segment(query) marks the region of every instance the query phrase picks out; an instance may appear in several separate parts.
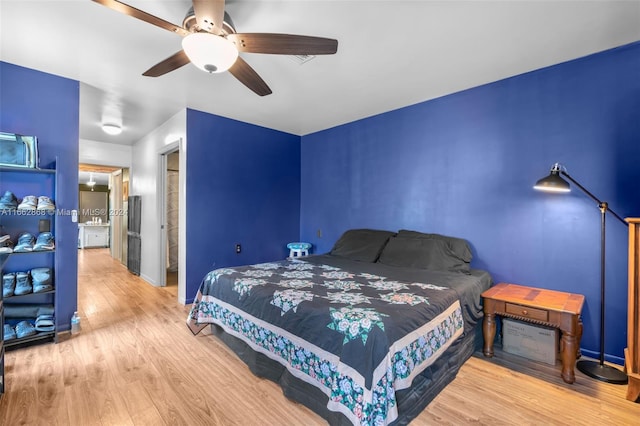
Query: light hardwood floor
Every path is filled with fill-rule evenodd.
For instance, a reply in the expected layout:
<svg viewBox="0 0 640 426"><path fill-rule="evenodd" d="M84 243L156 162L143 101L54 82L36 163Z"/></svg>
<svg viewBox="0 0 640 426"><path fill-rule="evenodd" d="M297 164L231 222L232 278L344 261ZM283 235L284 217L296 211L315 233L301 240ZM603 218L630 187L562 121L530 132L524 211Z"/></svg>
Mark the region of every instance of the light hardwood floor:
<svg viewBox="0 0 640 426"><path fill-rule="evenodd" d="M254 376L239 359L207 331L194 337L185 325L188 308L177 303L177 287L155 288L129 273L102 248L79 251L79 312L82 318L82 332L78 335L62 335L59 343L40 345L8 352L6 356L6 393L0 400L0 425L258 425L318 425L326 423L306 408L286 399L277 385ZM479 355L472 357L462 368L457 377L411 425L462 425L467 424L496 425L638 425L640 421L640 404L633 404L624 398L626 387L606 384L588 378L578 372L576 384L567 385L559 378L559 369L498 352L491 362Z"/></svg>

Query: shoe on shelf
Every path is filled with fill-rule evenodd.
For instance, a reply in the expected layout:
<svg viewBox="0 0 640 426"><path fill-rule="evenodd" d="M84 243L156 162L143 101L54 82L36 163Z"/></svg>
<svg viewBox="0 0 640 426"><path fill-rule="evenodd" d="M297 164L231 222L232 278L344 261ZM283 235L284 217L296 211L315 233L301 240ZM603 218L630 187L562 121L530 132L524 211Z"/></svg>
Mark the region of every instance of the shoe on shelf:
<svg viewBox="0 0 640 426"><path fill-rule="evenodd" d="M16 338L22 338L30 336L36 334L37 332L33 324L30 321L24 320L16 324L15 328Z"/></svg>
<svg viewBox="0 0 640 426"><path fill-rule="evenodd" d="M13 250L15 253L32 252L34 247L35 239L32 234L28 233L22 233L19 237L16 245Z"/></svg>
<svg viewBox="0 0 640 426"><path fill-rule="evenodd" d="M5 234L6 235L0 235L0 254L7 253L12 253L13 251L13 243L10 239L10 236Z"/></svg>
<svg viewBox="0 0 640 426"><path fill-rule="evenodd" d="M33 251L47 251L55 249L54 238L51 232L44 232L39 234L35 243L33 247Z"/></svg>
<svg viewBox="0 0 640 426"><path fill-rule="evenodd" d="M32 280L33 289L33 293L39 293L48 291L53 289L52 269L47 267L43 267L41 268L33 268L30 272Z"/></svg>
<svg viewBox="0 0 640 426"><path fill-rule="evenodd" d="M37 202L37 210L40 211L51 211L55 210L55 205L53 201L49 197L45 196L39 196Z"/></svg>
<svg viewBox="0 0 640 426"><path fill-rule="evenodd" d="M35 327L36 331L43 332L51 332L55 331L55 320L53 315L39 315L36 319L35 323Z"/></svg>
<svg viewBox="0 0 640 426"><path fill-rule="evenodd" d="M21 203L18 205L17 209L20 210L36 210L38 200L35 196L31 195L28 195L23 198Z"/></svg>
<svg viewBox="0 0 640 426"><path fill-rule="evenodd" d="M19 296L32 293L33 291L33 287L31 281L31 275L27 272L16 272L15 276L16 278L16 282L14 294L15 296Z"/></svg>
<svg viewBox="0 0 640 426"><path fill-rule="evenodd" d="M3 298L10 297L14 295L16 282L16 274L12 272L11 273L7 273L3 275Z"/></svg>
<svg viewBox="0 0 640 426"><path fill-rule="evenodd" d="M16 338L16 333L13 327L9 324L4 324L3 331L4 340L7 341L12 340Z"/></svg>
<svg viewBox="0 0 640 426"><path fill-rule="evenodd" d="M17 209L18 201L14 194L10 191L6 191L0 198L0 210L8 210L12 211Z"/></svg>

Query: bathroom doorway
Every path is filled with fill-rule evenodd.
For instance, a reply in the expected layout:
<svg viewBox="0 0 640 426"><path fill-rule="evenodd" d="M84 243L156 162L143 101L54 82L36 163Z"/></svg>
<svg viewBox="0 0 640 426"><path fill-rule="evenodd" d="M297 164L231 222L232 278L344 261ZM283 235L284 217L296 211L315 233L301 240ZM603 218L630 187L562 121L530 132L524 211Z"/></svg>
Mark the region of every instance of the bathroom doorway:
<svg viewBox="0 0 640 426"><path fill-rule="evenodd" d="M159 238L160 246L157 252L158 278L157 286L175 286L179 303L186 304L186 249L186 225L185 221L186 201L186 162L187 158L186 141L177 135L174 140L166 140L166 144L158 151L157 200L157 210L159 214Z"/></svg>
<svg viewBox="0 0 640 426"><path fill-rule="evenodd" d="M165 282L166 286L178 285L179 231L179 151L177 150L166 154L166 163L165 210L166 250L167 254L166 261L166 278Z"/></svg>

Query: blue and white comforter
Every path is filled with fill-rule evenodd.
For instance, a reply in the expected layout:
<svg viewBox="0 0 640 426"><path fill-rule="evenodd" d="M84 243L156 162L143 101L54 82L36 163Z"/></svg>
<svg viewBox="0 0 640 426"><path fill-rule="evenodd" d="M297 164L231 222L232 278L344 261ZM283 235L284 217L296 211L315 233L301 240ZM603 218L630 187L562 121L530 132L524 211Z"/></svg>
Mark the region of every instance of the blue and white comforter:
<svg viewBox="0 0 640 426"><path fill-rule="evenodd" d="M300 259L213 270L204 278L186 322L195 335L210 323L219 325L228 333L242 340L254 349L281 363L295 376L321 389L329 398L328 409L343 413L355 424L387 424L397 418L396 391L410 386L413 378L436 360L465 330L465 319L471 311L478 312L479 295L489 284L473 275L419 270L403 270L378 264L346 261L329 256L314 256Z"/></svg>

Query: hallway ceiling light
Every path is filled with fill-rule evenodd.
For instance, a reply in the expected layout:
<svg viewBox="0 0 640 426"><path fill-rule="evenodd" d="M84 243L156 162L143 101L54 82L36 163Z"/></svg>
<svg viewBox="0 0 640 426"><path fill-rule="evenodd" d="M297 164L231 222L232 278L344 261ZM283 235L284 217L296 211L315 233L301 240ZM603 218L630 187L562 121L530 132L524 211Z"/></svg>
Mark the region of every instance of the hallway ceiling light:
<svg viewBox="0 0 640 426"><path fill-rule="evenodd" d="M102 130L106 133L110 135L118 135L122 132L122 128L119 125L111 123L106 123L102 125Z"/></svg>
<svg viewBox="0 0 640 426"><path fill-rule="evenodd" d="M90 173L90 177L88 183L87 181L87 186L91 187L92 191L93 189L93 188L96 184L96 183L93 177L93 173Z"/></svg>

